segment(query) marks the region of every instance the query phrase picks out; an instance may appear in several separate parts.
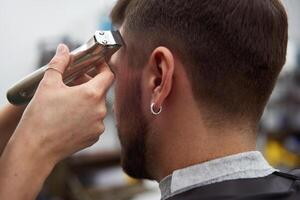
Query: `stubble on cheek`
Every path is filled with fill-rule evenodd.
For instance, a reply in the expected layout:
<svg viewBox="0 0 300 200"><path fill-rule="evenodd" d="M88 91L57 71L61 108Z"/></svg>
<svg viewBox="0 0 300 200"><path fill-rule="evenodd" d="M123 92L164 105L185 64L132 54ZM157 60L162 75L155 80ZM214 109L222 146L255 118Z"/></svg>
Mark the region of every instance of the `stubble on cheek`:
<svg viewBox="0 0 300 200"><path fill-rule="evenodd" d="M149 128L147 120L144 115L142 109L142 100L141 89L139 88L140 82L140 78L136 78L132 85L127 90L125 94L122 90L122 97L119 102L118 123L118 133L120 141L122 148L122 165L126 173L131 176L135 178L143 178L152 179L147 171L146 166L146 149L145 142L147 133Z"/></svg>

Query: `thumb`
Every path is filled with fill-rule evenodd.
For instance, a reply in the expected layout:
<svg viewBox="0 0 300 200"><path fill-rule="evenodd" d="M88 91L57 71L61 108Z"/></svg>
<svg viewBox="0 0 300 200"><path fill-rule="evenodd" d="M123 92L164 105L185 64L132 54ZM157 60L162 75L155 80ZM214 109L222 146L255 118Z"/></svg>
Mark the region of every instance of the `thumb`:
<svg viewBox="0 0 300 200"><path fill-rule="evenodd" d="M61 80L62 82L62 76L65 71L67 68L70 59L69 50L67 46L63 44L59 44L57 48L55 56L52 59L48 65L48 68L46 72L45 73L44 78L55 81Z"/></svg>

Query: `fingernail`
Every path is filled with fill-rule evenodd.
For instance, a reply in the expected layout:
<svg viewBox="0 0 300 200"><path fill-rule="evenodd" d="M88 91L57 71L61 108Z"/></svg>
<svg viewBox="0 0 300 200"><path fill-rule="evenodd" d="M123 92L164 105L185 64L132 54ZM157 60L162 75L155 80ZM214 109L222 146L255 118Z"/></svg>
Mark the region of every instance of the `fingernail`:
<svg viewBox="0 0 300 200"><path fill-rule="evenodd" d="M56 51L56 54L59 55L63 54L65 50L65 48L63 44L59 44Z"/></svg>

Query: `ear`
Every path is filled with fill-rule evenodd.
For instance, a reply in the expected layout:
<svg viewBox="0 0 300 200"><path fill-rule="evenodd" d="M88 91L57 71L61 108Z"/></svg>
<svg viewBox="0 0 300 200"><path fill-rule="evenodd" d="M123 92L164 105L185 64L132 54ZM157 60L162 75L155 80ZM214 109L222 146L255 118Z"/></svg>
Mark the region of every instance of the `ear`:
<svg viewBox="0 0 300 200"><path fill-rule="evenodd" d="M159 110L161 106L163 106L164 103L171 92L173 84L173 82L175 63L174 57L172 53L168 48L162 47L158 47L151 54L149 62L148 61L149 70L147 70L149 74L148 75L147 84L152 94L151 97L151 104L154 104L154 111Z"/></svg>

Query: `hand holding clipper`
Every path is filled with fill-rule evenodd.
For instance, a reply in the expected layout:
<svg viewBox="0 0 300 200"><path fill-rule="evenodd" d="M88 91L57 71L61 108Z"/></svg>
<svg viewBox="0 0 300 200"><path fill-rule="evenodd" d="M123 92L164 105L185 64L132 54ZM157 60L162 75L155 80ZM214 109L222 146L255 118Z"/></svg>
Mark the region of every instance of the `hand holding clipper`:
<svg viewBox="0 0 300 200"><path fill-rule="evenodd" d="M95 68L98 74L94 77L88 77L81 83L73 87L69 87L64 84L61 73L65 72L69 62L70 56L68 48L64 45L59 45L56 55L49 64L49 69L45 71L45 74L38 87L33 98L27 106L17 126L14 131L1 156L0 163L1 167L0 172L0 199L35 199L44 181L58 162L76 152L92 145L99 140L99 136L103 133L105 127L103 121L106 115L106 97L107 91L114 81L114 76L110 69L106 63L101 63ZM29 180L31 185L24 191L24 186L28 185Z"/></svg>
<svg viewBox="0 0 300 200"><path fill-rule="evenodd" d="M67 69L63 74L63 80L65 84L68 84L85 73L86 73L95 69L95 67L109 58L122 46L123 42L122 38L119 31L96 31L93 37L86 43L81 46L70 53L71 57ZM19 105L27 103L31 100L34 95L37 88L40 82L44 76L45 72L48 68L48 65L46 65L21 80L14 85L8 90L7 94L7 98L9 102L15 105Z"/></svg>

